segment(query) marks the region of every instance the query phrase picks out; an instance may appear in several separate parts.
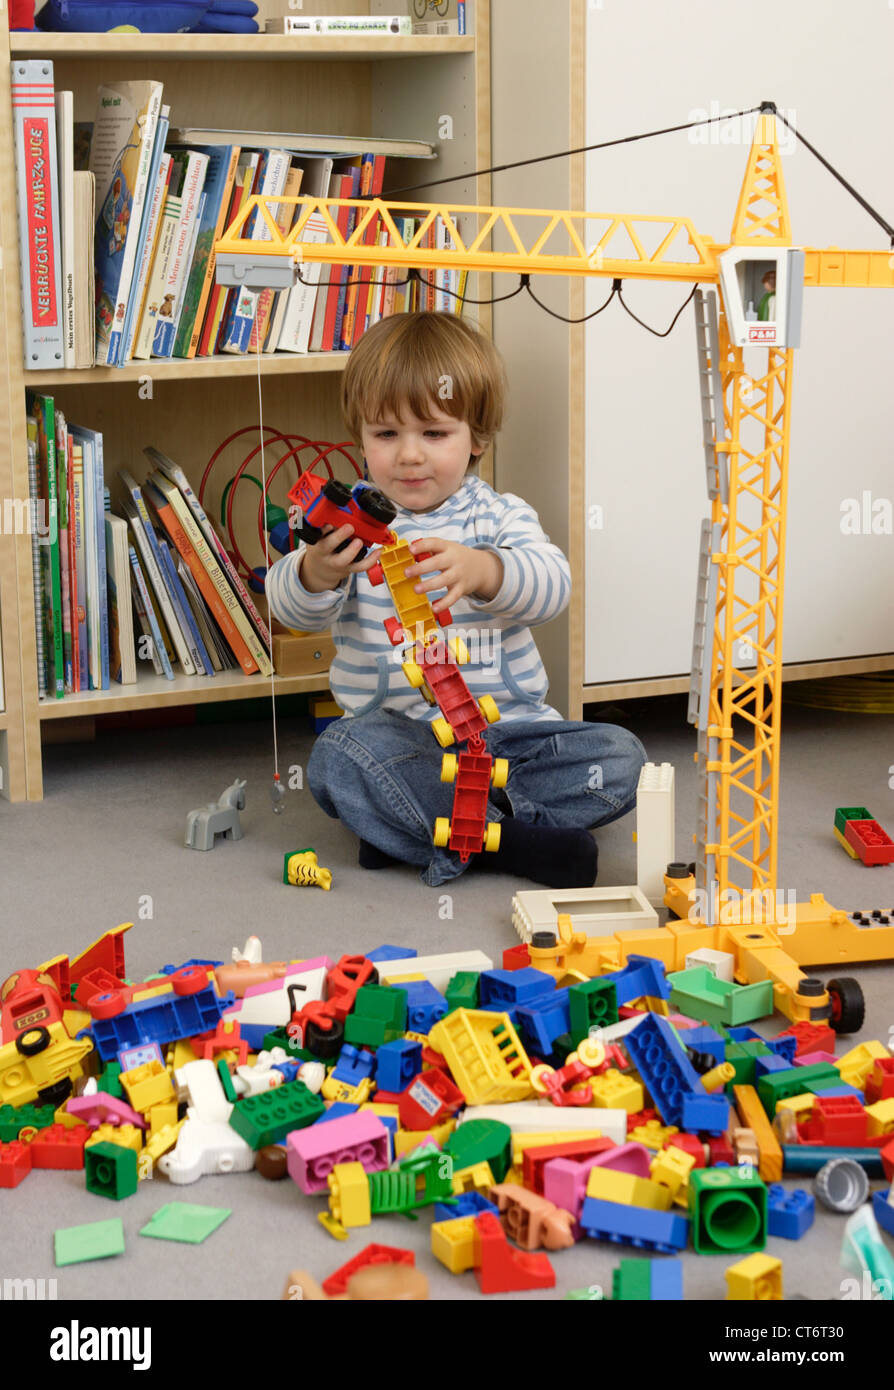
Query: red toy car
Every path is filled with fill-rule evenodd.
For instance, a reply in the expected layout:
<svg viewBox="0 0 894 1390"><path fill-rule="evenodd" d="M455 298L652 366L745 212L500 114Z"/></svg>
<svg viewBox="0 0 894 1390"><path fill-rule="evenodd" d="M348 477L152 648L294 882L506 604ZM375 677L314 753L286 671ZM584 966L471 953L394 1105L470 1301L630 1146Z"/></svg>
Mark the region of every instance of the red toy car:
<svg viewBox="0 0 894 1390"><path fill-rule="evenodd" d="M387 524L396 516L396 508L379 490L360 480L351 488L336 479L324 480L311 473L304 473L288 493L288 501L302 511L303 523L299 532L300 539L314 545L321 539L325 527L331 526L336 529L350 523L354 529L354 536L341 543L336 549L336 553L346 548L358 536L364 543L355 560L363 560L370 547L391 543L395 539Z"/></svg>
<svg viewBox="0 0 894 1390"><path fill-rule="evenodd" d="M12 1042L24 1032L35 1027L48 1028L51 1023L63 1021L63 1002L52 978L33 969L16 971L0 987L0 1005L2 1009L2 1044Z"/></svg>

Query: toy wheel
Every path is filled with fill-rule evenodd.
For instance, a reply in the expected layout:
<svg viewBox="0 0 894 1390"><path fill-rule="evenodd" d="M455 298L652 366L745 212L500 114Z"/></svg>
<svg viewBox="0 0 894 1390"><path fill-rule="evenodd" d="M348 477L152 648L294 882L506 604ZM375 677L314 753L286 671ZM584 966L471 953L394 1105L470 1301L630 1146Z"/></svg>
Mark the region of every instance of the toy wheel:
<svg viewBox="0 0 894 1390"><path fill-rule="evenodd" d="M358 509L378 522L386 524L393 520L396 515L396 509L384 494L374 487L365 487L358 490L353 499Z"/></svg>
<svg viewBox="0 0 894 1390"><path fill-rule="evenodd" d="M87 1006L93 1019L102 1021L115 1017L124 1011L127 1006L127 999L122 991L111 991L107 993L96 995L88 1002Z"/></svg>
<svg viewBox="0 0 894 1390"><path fill-rule="evenodd" d="M544 1083L546 1077L554 1075L555 1069L547 1064L539 1064L532 1068L530 1080L533 1088L538 1095L546 1095L548 1092L548 1088Z"/></svg>
<svg viewBox="0 0 894 1390"><path fill-rule="evenodd" d="M451 612L448 610L440 610L435 616L440 626L447 627L451 625L453 620Z"/></svg>
<svg viewBox="0 0 894 1390"><path fill-rule="evenodd" d="M848 977L828 981L826 986L832 1008L830 1022L834 1032L843 1034L857 1032L864 1022L865 1010L864 996L860 985L856 979Z"/></svg>
<svg viewBox="0 0 894 1390"><path fill-rule="evenodd" d="M377 560L366 572L367 577L373 586L381 585L384 581L384 573L381 564Z"/></svg>
<svg viewBox="0 0 894 1390"><path fill-rule="evenodd" d="M329 502L338 507L347 507L352 499L351 489L341 481L334 479L329 479L322 488L322 494Z"/></svg>
<svg viewBox="0 0 894 1390"><path fill-rule="evenodd" d="M333 1019L331 1029L323 1030L320 1026L312 1021L307 1022L304 1037L304 1047L320 1059L327 1060L338 1056L344 1041L344 1026L338 1019Z"/></svg>
<svg viewBox="0 0 894 1390"><path fill-rule="evenodd" d="M483 849L487 852L495 852L500 848L501 832L501 826L499 822L487 823L485 829Z"/></svg>
<svg viewBox="0 0 894 1390"><path fill-rule="evenodd" d="M195 995L208 985L208 976L207 967L195 966L185 967L173 973L169 978L175 994L179 996Z"/></svg>
<svg viewBox="0 0 894 1390"><path fill-rule="evenodd" d="M70 1079L66 1078L38 1092L38 1101L44 1104L57 1107L65 1102L73 1092L73 1084Z"/></svg>
<svg viewBox="0 0 894 1390"><path fill-rule="evenodd" d="M457 637L450 640L449 647L458 665L467 664L470 660L470 655L467 647L463 639Z"/></svg>
<svg viewBox="0 0 894 1390"><path fill-rule="evenodd" d="M488 723L493 723L499 720L500 716L499 710L492 696L488 695L483 695L478 702L479 708L483 716Z"/></svg>
<svg viewBox="0 0 894 1390"><path fill-rule="evenodd" d="M455 739L454 733L452 727L446 719L442 717L438 717L432 721L431 727L440 746L444 748L450 747L454 743Z"/></svg>
<svg viewBox="0 0 894 1390"><path fill-rule="evenodd" d="M40 1026L28 1029L15 1039L16 1050L23 1056L28 1057L37 1055L45 1050L50 1045L51 1036L47 1028Z"/></svg>
<svg viewBox="0 0 894 1390"><path fill-rule="evenodd" d="M452 783L455 779L457 771L457 754L445 753L442 758L440 780L446 783Z"/></svg>
<svg viewBox="0 0 894 1390"><path fill-rule="evenodd" d="M402 669L406 678L412 687L416 689L421 689L424 685L425 681L424 672L417 662L413 661L407 661L402 664Z"/></svg>
<svg viewBox="0 0 894 1390"><path fill-rule="evenodd" d="M322 538L323 530L302 519L302 523L298 531L299 539L303 541L308 545L315 545Z"/></svg>
<svg viewBox="0 0 894 1390"><path fill-rule="evenodd" d="M597 1068L605 1061L606 1051L605 1045L595 1038L587 1037L580 1042L577 1049L578 1060L590 1068Z"/></svg>
<svg viewBox="0 0 894 1390"><path fill-rule="evenodd" d="M394 617L390 617L384 621L384 626L387 634L393 646L400 646L404 640L403 628L398 618Z"/></svg>
<svg viewBox="0 0 894 1390"><path fill-rule="evenodd" d="M505 787L508 778L509 768L508 760L504 758L496 758L494 760L491 772L491 782L493 787L498 788Z"/></svg>
<svg viewBox="0 0 894 1390"><path fill-rule="evenodd" d="M450 834L450 822L448 818L440 817L435 820L433 838L433 842L436 847L445 847L449 844Z"/></svg>

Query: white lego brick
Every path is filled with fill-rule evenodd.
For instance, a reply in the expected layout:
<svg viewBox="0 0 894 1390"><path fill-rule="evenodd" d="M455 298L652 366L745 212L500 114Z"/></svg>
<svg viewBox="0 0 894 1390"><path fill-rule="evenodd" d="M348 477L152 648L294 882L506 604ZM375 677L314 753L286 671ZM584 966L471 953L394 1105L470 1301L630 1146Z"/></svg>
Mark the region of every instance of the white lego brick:
<svg viewBox="0 0 894 1390"><path fill-rule="evenodd" d="M647 762L641 770L637 791L636 824L637 883L651 903L656 906L663 901L665 889L663 879L668 863L674 861L675 825L674 784L674 769L672 764L665 762L659 765Z"/></svg>
<svg viewBox="0 0 894 1390"><path fill-rule="evenodd" d="M428 980L440 993L445 993L450 980L459 971L479 972L494 969L493 960L478 949L447 954L378 962L377 967L381 984L397 984L401 981L421 976Z"/></svg>
<svg viewBox="0 0 894 1390"><path fill-rule="evenodd" d="M588 1132L597 1131L617 1144L626 1143L628 1115L625 1110L594 1107L556 1107L551 1102L526 1101L498 1105L467 1106L457 1120L460 1125L468 1120L483 1119L497 1121L508 1125L513 1133L530 1133L579 1130Z"/></svg>
<svg viewBox="0 0 894 1390"><path fill-rule="evenodd" d="M179 1101L187 1101L191 1114L204 1120L227 1122L233 1106L224 1094L216 1064L210 1060L198 1059L185 1064L174 1072L174 1080Z"/></svg>
<svg viewBox="0 0 894 1390"><path fill-rule="evenodd" d="M734 973L735 957L731 954L714 950L709 948L700 948L686 955L685 960L685 968L707 967L717 979L730 983L734 983Z"/></svg>
<svg viewBox="0 0 894 1390"><path fill-rule="evenodd" d="M514 896L512 902L512 922L522 942L530 943L534 932L545 931L557 937L557 917L561 914L570 915L574 931L584 931L589 936L609 936L619 931L641 928L653 928L659 926L657 913L638 886L614 886L571 889L521 891Z"/></svg>
<svg viewBox="0 0 894 1390"><path fill-rule="evenodd" d="M182 1185L192 1183L203 1175L250 1171L254 1167L255 1153L242 1137L225 1122L189 1117L181 1128L175 1148L158 1160L158 1168L173 1184Z"/></svg>

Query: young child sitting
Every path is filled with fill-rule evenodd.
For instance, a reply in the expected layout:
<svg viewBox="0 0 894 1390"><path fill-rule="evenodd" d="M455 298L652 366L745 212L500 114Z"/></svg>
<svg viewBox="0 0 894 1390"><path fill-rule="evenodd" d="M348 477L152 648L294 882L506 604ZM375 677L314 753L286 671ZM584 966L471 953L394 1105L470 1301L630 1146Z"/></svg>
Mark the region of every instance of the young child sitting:
<svg viewBox="0 0 894 1390"><path fill-rule="evenodd" d="M591 886L596 878L597 847L588 829L620 817L633 807L644 751L636 736L614 725L566 721L545 702L548 680L529 628L560 615L570 599L570 569L564 554L544 534L535 511L516 495L498 493L471 471L501 425L506 387L503 363L491 341L461 318L444 312L390 316L371 327L352 351L343 376L342 407L348 431L362 446L368 478L398 509L390 529L430 557L405 569L437 613L449 608L453 626L470 650L471 661L459 668L474 699L491 694L501 715L484 733L488 753L509 760L505 788L490 790L486 819L501 823L499 850L475 855L464 865L456 852L433 845L434 819L451 816L455 785L440 781L442 751L429 724L441 712L409 684L400 663L414 654L392 646L383 624L395 611L387 584L374 587L366 573L378 558L375 550L357 562L362 543L348 524L276 561L266 583L273 616L292 629L331 630L337 653L330 670L330 690L345 714L316 739L307 769L308 787L328 816L341 819L360 839L359 864L369 870L400 862L422 866L422 881L435 887L461 874L472 863L555 887ZM449 641L451 627L438 629Z"/></svg>

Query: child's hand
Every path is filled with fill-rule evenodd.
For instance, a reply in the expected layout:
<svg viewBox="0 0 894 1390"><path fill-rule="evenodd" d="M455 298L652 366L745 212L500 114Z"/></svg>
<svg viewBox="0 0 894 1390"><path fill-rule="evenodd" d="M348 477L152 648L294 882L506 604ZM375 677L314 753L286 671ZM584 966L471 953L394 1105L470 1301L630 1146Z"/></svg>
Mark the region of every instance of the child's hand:
<svg viewBox="0 0 894 1390"><path fill-rule="evenodd" d="M405 574L410 578L437 572L437 577L424 579L414 586L416 592L425 593L446 587L447 591L443 597L432 603L432 610L436 613L450 606L464 595L472 595L486 601L495 598L503 582L503 565L492 551L468 547L457 542L435 537L417 539L409 545L414 554L430 552L430 558L407 567Z"/></svg>
<svg viewBox="0 0 894 1390"><path fill-rule="evenodd" d="M363 544L362 538L354 536L353 526L346 524L336 529L328 528L321 539L313 546L308 546L301 561L300 579L306 591L313 593L336 589L349 575L367 570L375 563L378 557L378 548L367 554L362 561L355 560ZM352 537L351 543L339 553L335 553L338 546L345 540Z"/></svg>

